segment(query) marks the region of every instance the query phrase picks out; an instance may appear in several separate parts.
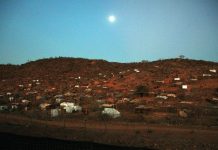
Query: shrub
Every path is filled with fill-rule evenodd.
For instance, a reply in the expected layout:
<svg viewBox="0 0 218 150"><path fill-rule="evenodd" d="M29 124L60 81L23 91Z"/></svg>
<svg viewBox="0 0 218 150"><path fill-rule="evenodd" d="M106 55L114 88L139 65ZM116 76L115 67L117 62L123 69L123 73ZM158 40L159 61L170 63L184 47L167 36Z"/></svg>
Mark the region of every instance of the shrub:
<svg viewBox="0 0 218 150"><path fill-rule="evenodd" d="M146 95L148 95L149 90L147 89L149 88L143 85L140 85L136 87L135 94L141 96L142 97Z"/></svg>

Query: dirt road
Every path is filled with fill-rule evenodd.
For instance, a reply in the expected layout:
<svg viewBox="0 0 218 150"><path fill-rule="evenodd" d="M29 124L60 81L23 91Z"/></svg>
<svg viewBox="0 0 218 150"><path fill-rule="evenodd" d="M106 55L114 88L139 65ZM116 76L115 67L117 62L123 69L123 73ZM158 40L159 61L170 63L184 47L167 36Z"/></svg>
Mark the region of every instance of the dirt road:
<svg viewBox="0 0 218 150"><path fill-rule="evenodd" d="M106 122L98 121L86 120L88 121L80 120L75 120L71 119L65 120L51 120L53 121L38 120L19 116L0 114L0 132L6 132L27 135L43 137L50 137L55 138L82 141L91 141L101 143L139 147L143 147L144 146L157 149L218 149L217 138L218 140L218 128L216 127L212 128L196 126L183 127L181 126L154 125L149 124L137 123L115 122L110 121Z"/></svg>

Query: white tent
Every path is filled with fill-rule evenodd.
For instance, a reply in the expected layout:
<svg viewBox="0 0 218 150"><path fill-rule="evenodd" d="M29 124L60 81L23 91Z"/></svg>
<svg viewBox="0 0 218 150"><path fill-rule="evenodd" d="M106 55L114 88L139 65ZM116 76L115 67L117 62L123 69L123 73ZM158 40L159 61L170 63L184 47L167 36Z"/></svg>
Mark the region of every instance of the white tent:
<svg viewBox="0 0 218 150"><path fill-rule="evenodd" d="M8 106L6 105L1 105L0 107L0 111L7 110L8 108Z"/></svg>
<svg viewBox="0 0 218 150"><path fill-rule="evenodd" d="M74 111L82 111L82 107L77 105L73 107L74 109Z"/></svg>
<svg viewBox="0 0 218 150"><path fill-rule="evenodd" d="M75 106L67 106L62 109L65 109L66 113L72 113L74 111L82 111L82 107L77 105L73 105Z"/></svg>
<svg viewBox="0 0 218 150"><path fill-rule="evenodd" d="M71 107L75 106L74 103L70 102L63 102L59 105L62 107Z"/></svg>
<svg viewBox="0 0 218 150"><path fill-rule="evenodd" d="M188 86L186 85L182 85L182 89L188 89Z"/></svg>
<svg viewBox="0 0 218 150"><path fill-rule="evenodd" d="M58 109L51 109L51 117L56 117L60 114L59 113Z"/></svg>
<svg viewBox="0 0 218 150"><path fill-rule="evenodd" d="M39 104L41 105L39 106L41 110L46 110L47 107L51 105L52 104L45 103L41 103L43 104Z"/></svg>
<svg viewBox="0 0 218 150"><path fill-rule="evenodd" d="M106 114L113 118L121 117L120 116L120 112L117 110L113 108L104 108L104 111L103 109L102 114Z"/></svg>
<svg viewBox="0 0 218 150"><path fill-rule="evenodd" d="M73 109L73 107L72 107L67 106L62 109L65 109L66 113L72 113Z"/></svg>

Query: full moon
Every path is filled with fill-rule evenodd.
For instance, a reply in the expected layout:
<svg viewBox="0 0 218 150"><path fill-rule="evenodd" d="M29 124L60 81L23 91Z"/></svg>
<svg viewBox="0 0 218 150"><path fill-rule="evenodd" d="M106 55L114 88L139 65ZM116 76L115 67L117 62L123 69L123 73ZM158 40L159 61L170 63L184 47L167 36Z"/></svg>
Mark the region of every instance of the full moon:
<svg viewBox="0 0 218 150"><path fill-rule="evenodd" d="M116 21L116 17L112 15L108 17L108 21L112 23Z"/></svg>

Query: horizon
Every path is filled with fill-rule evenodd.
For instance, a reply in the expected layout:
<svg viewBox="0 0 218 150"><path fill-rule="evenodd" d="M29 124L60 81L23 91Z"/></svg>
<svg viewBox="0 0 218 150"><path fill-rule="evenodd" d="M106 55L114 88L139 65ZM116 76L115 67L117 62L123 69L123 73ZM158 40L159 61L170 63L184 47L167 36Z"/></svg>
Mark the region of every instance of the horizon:
<svg viewBox="0 0 218 150"><path fill-rule="evenodd" d="M138 63L142 63L146 62L147 63L159 61L175 60L182 60L197 61L202 61L207 62L218 63L218 61L210 61L199 59L192 59L185 57L183 58L179 57L169 58L163 59L151 60L153 61L145 60L134 61L128 62L122 62L114 61L110 61L103 59L96 59L77 57L66 57L60 56L57 56L53 57L41 58L33 60L28 60L25 62L20 64L8 63L0 63L0 65L16 65L14 66L24 65L28 63L30 63L43 60L59 59L79 59L98 61L105 61L109 63L116 63L125 64Z"/></svg>
<svg viewBox="0 0 218 150"><path fill-rule="evenodd" d="M100 0L94 0L90 1L86 0L82 1L75 0L71 1L47 0L46 1L38 0L21 0L19 1L11 0L9 1L0 1L0 17L1 21L0 26L0 64L25 64L29 60L33 61L45 58L56 57L66 57L90 59L99 59L111 62L127 63L136 62L140 62L144 60L151 61L156 61L160 59L169 59L176 58L180 55L183 55L189 59L217 62L218 58L218 1L214 0L192 0L186 1L176 0L167 0L163 1L159 0L154 1L150 0L112 0L104 2Z"/></svg>

